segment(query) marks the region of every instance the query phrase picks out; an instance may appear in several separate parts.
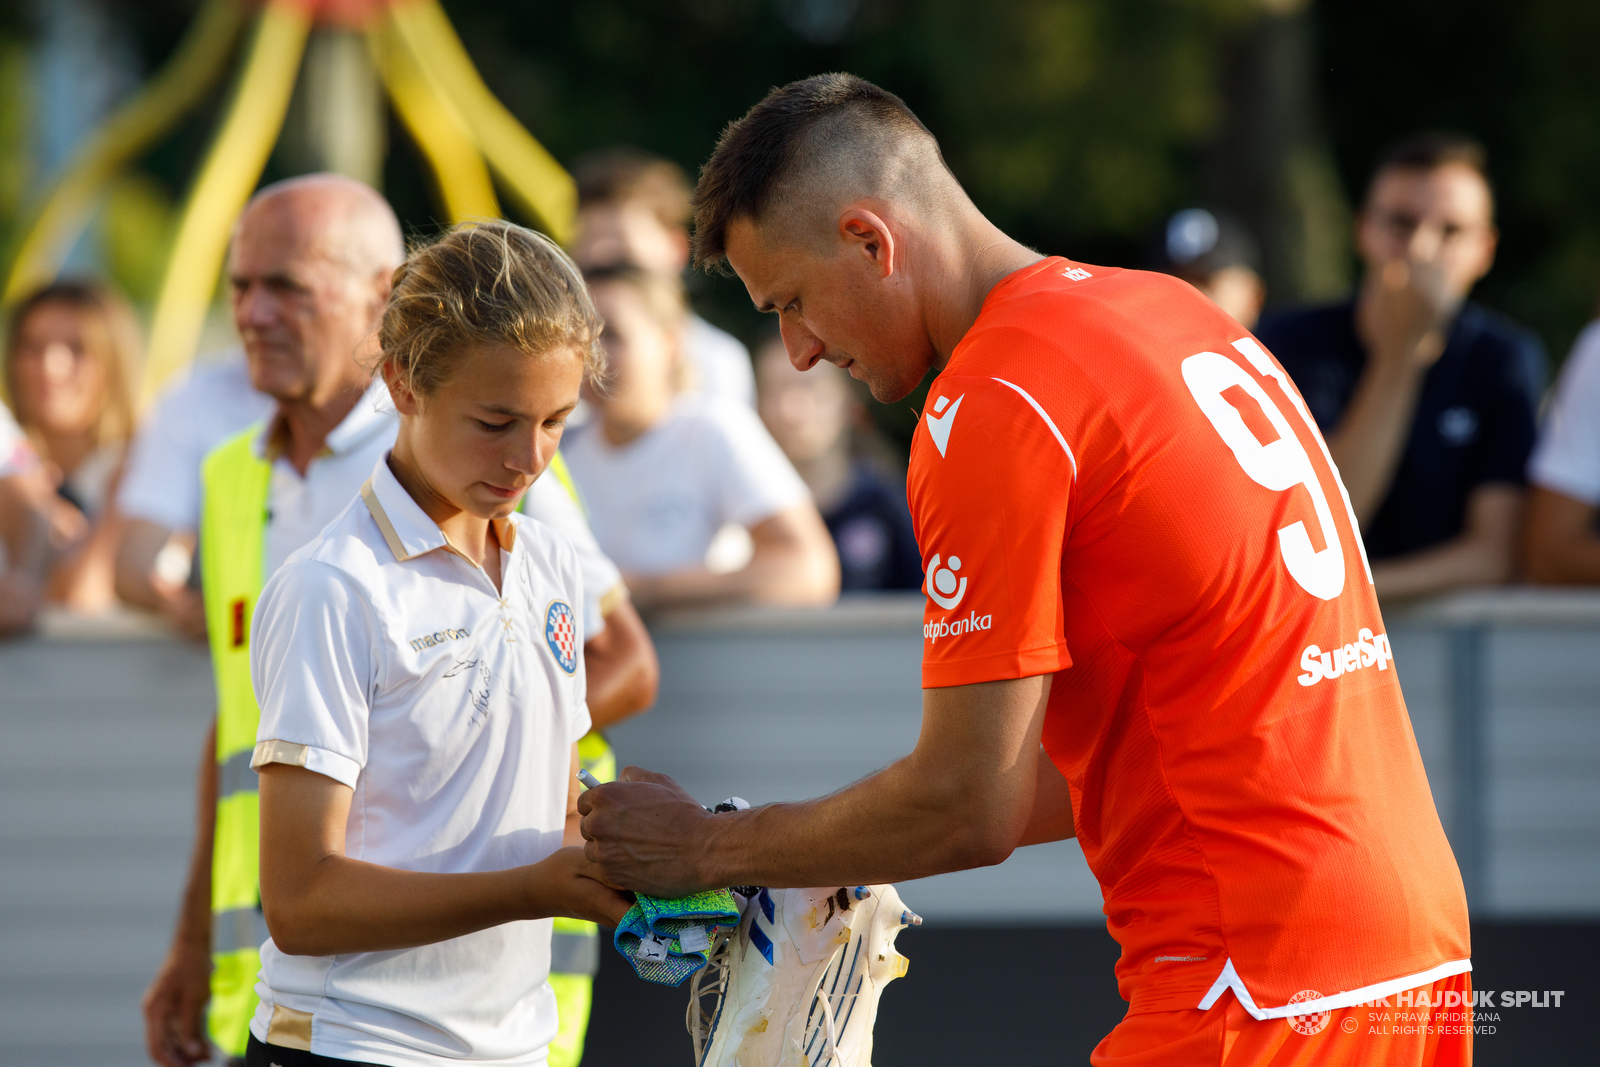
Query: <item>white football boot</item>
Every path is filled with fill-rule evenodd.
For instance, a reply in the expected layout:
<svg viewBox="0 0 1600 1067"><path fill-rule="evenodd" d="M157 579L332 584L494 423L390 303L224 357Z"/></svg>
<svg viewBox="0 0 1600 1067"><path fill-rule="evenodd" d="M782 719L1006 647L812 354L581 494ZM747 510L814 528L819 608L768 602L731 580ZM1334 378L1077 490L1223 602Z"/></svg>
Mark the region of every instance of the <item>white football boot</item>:
<svg viewBox="0 0 1600 1067"><path fill-rule="evenodd" d="M758 890L748 899L738 928L720 936L707 965L693 977L688 1018L698 1067L870 1067L873 1027L882 990L890 981L905 974L908 961L893 948L898 931L922 920L904 908L892 884L872 887Z"/></svg>

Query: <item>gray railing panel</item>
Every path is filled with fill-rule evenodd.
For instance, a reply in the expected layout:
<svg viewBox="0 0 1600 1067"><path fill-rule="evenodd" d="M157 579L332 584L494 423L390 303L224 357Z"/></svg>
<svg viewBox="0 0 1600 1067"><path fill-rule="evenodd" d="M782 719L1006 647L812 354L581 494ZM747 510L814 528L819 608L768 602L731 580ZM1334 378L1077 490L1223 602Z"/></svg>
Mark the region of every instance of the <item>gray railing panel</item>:
<svg viewBox="0 0 1600 1067"><path fill-rule="evenodd" d="M52 624L49 637L0 645L0 960L0 1063L133 1066L144 1062L137 1000L166 946L188 857L198 746L213 705L204 652L166 639L137 639L139 626ZM1482 874L1475 902L1479 917L1600 917L1600 593L1510 590L1459 595L1413 610L1386 612L1414 729L1451 840L1476 833ZM661 706L615 731L620 758L671 773L703 801L738 793L755 802L814 796L840 787L911 750L919 729L920 600L915 597L853 600L827 612L724 612L659 619L653 626L664 665ZM1100 894L1074 842L1021 850L1002 866L909 883L901 888L910 905L938 923L1100 922ZM1482 730L1476 776L1461 777L1457 633L1481 630Z"/></svg>
<svg viewBox="0 0 1600 1067"><path fill-rule="evenodd" d="M129 1067L146 1063L138 1000L167 947L191 844L195 769L212 699L209 666L203 650L168 640L131 640L114 630L98 640L34 639L0 645L0 855L0 1061L20 1067Z"/></svg>

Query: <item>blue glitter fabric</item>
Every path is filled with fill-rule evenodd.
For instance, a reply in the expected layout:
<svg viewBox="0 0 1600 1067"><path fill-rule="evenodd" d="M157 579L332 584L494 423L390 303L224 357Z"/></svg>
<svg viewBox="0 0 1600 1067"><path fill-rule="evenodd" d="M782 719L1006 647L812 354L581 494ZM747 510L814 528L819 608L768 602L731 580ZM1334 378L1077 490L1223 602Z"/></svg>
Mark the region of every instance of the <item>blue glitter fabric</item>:
<svg viewBox="0 0 1600 1067"><path fill-rule="evenodd" d="M736 927L740 920L739 904L728 888L697 893L683 898L667 900L640 895L615 931L614 946L642 978L661 984L676 986L706 963L709 944L719 931ZM640 953L661 952L664 947L665 958L647 958ZM685 948L683 942L687 939L693 947Z"/></svg>

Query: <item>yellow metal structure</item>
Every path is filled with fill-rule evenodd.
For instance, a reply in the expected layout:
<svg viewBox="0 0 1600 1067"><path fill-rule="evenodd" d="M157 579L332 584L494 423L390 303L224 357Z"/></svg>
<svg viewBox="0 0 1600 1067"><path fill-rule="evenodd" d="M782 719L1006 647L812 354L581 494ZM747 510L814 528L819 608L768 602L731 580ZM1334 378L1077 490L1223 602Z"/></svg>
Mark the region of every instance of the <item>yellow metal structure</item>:
<svg viewBox="0 0 1600 1067"><path fill-rule="evenodd" d="M255 188L282 127L312 21L305 7L295 0L273 0L264 9L224 123L209 150L187 202L154 312L140 398L141 407L148 405L171 374L187 365L194 353L219 277L234 221Z"/></svg>
<svg viewBox="0 0 1600 1067"><path fill-rule="evenodd" d="M221 74L247 21L260 10L229 105L186 201L154 311L147 362L139 394L141 406L149 403L168 379L191 361L216 291L234 220L256 187L279 135L319 10L341 6L310 0L207 0L187 36L156 78L91 137L42 205L7 274L1 302L9 303L55 278L107 186L208 94ZM487 88L437 0L373 0L362 28L391 103L428 161L445 215L451 223L502 214L491 171L518 210L563 244L572 238L577 190L571 177Z"/></svg>
<svg viewBox="0 0 1600 1067"><path fill-rule="evenodd" d="M369 46L387 92L408 132L421 148L432 169L445 212L452 221L500 216L500 208L485 160L467 124L453 103L438 92L435 82L392 26L383 26L368 32Z"/></svg>
<svg viewBox="0 0 1600 1067"><path fill-rule="evenodd" d="M576 185L572 178L487 88L437 0L397 0L390 9L393 26L425 70L436 91L455 105L487 160L519 206L531 214L552 237L564 245L571 240L577 204Z"/></svg>
<svg viewBox="0 0 1600 1067"><path fill-rule="evenodd" d="M33 290L53 280L90 219L98 197L105 185L201 100L220 75L248 14L240 0L208 0L164 69L145 89L116 111L82 147L44 203L10 268L0 303L9 305Z"/></svg>

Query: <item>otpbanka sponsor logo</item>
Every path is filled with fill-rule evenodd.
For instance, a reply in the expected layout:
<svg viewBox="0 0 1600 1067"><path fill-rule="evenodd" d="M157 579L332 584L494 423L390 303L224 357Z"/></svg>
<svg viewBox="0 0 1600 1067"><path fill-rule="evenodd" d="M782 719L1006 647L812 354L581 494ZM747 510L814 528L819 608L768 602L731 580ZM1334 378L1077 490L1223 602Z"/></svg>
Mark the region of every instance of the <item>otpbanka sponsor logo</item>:
<svg viewBox="0 0 1600 1067"><path fill-rule="evenodd" d="M941 567L941 555L937 553L931 559L925 581L925 592L934 603L948 610L956 609L964 599L968 586L968 579L965 575L958 578L957 573L962 567L961 558L951 555ZM979 615L973 610L966 617L946 618L924 624L924 638L936 642L939 638L958 636L976 631L989 630L992 626L992 615Z"/></svg>
<svg viewBox="0 0 1600 1067"><path fill-rule="evenodd" d="M1394 657L1386 633L1374 634L1369 628L1361 628L1358 633L1356 641L1324 651L1316 644L1308 645L1303 651L1299 667L1305 672L1297 677L1297 682L1303 686L1312 686L1324 679L1334 679L1346 674L1376 666L1380 671L1387 670Z"/></svg>

